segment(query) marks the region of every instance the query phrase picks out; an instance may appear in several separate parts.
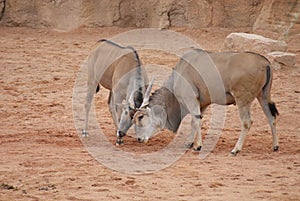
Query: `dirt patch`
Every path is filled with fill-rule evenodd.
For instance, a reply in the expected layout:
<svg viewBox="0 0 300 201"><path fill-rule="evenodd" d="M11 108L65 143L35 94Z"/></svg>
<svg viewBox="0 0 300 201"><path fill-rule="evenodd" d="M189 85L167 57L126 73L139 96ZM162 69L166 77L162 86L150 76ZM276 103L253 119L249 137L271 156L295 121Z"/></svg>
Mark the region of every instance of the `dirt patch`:
<svg viewBox="0 0 300 201"><path fill-rule="evenodd" d="M75 129L72 114L72 92L77 73L83 61L100 38L108 38L129 29L112 28L82 29L67 33L60 33L42 29L14 28L1 27L0 32L1 103L0 146L1 157L0 164L0 200L242 200L298 200L300 189L300 153L299 142L300 96L299 89L300 83L299 40L295 38L288 39L289 49L298 54L297 67L292 69L283 69L274 72L272 96L278 107L280 114L277 124L280 146L280 150L276 152L271 151L272 143L271 134L265 118L257 102L253 104L252 111L254 123L246 140L242 152L236 157L228 157L228 153L233 147L238 137L240 125L236 109L233 105L228 107L225 127L215 149L204 159L199 159L198 154L190 151L169 167L155 173L143 175L130 175L110 170L91 157L81 143ZM226 35L233 30L223 29L208 29L194 30L182 29L177 31L189 36L201 44L208 50L218 50ZM149 144L138 144L134 138L126 138L126 144L122 149L133 152L151 152L163 148L170 140L172 133L165 131L150 140ZM107 91L96 96L96 107L103 117L99 120L110 142L114 143L114 127L106 105ZM153 54L141 53L144 63L161 62L160 58ZM166 65L174 66L174 60L166 58ZM203 132L208 130L204 123Z"/></svg>

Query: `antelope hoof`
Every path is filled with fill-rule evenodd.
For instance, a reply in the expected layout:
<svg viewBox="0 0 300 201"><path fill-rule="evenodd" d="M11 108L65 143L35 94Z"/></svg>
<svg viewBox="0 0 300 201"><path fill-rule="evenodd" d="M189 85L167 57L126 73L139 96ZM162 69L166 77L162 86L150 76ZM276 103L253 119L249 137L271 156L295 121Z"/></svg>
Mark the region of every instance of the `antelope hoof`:
<svg viewBox="0 0 300 201"><path fill-rule="evenodd" d="M278 151L279 150L279 146L278 145L273 147L273 151Z"/></svg>
<svg viewBox="0 0 300 201"><path fill-rule="evenodd" d="M230 152L230 156L235 156L241 151L238 150L234 151L234 150Z"/></svg>
<svg viewBox="0 0 300 201"><path fill-rule="evenodd" d="M185 145L187 149L188 147L188 149L192 148L194 143L192 142L193 143L188 143Z"/></svg>
<svg viewBox="0 0 300 201"><path fill-rule="evenodd" d="M201 151L202 147L203 146L197 146L199 147L194 147L194 150L197 151Z"/></svg>
<svg viewBox="0 0 300 201"><path fill-rule="evenodd" d="M82 133L82 137L88 137L89 133L85 130L83 130Z"/></svg>
<svg viewBox="0 0 300 201"><path fill-rule="evenodd" d="M117 131L117 137L121 138L125 136L127 134L121 131Z"/></svg>
<svg viewBox="0 0 300 201"><path fill-rule="evenodd" d="M139 143L147 143L148 141L148 139L145 139L139 138L137 139Z"/></svg>
<svg viewBox="0 0 300 201"><path fill-rule="evenodd" d="M118 137L116 141L116 146L124 145L124 142L123 138Z"/></svg>

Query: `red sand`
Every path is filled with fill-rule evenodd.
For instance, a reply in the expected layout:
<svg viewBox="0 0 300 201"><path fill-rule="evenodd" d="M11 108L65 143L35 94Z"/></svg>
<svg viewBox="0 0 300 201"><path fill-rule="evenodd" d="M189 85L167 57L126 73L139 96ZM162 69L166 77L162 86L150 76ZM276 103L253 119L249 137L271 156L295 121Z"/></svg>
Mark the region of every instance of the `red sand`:
<svg viewBox="0 0 300 201"><path fill-rule="evenodd" d="M300 85L299 38L293 37L288 40L290 50L297 53L297 68L274 71L272 95L280 113L277 124L280 147L278 152L272 152L272 138L268 123L256 101L252 107L252 116L254 123L246 139L242 152L235 157L228 156L238 137L240 125L235 106L229 107L224 130L215 148L209 156L202 160L192 151L188 151L177 161L169 167L153 174L131 175L114 171L102 165L90 156L80 141L75 129L72 113L72 92L77 73L82 63L94 46L97 39L110 37L129 29L111 28L88 29L84 28L72 32L62 33L46 30L23 28L9 28L1 27L0 32L1 103L0 164L0 200L190 200L300 200L300 123ZM196 30L178 30L191 37L209 50L217 50L224 38L231 30L216 29ZM162 149L170 140L171 133L165 131L155 137L147 144L138 144L134 138L127 137L123 149L127 151L144 153ZM103 108L102 112L101 124L111 143L115 140L114 127L106 105L107 93L105 90L95 98L97 111ZM143 62L159 63L160 58L146 52L141 54ZM173 66L175 62L166 60L168 66ZM203 132L208 129L203 125Z"/></svg>

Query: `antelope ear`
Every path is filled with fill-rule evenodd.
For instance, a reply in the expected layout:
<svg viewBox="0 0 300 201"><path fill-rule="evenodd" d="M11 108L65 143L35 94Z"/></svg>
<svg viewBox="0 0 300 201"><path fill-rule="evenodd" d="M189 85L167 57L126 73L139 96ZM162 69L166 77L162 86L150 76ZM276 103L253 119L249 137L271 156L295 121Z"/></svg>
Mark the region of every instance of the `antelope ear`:
<svg viewBox="0 0 300 201"><path fill-rule="evenodd" d="M135 115L134 113L132 120L132 123L135 124L139 123L137 120L138 117L140 112L138 111L136 113L135 111Z"/></svg>

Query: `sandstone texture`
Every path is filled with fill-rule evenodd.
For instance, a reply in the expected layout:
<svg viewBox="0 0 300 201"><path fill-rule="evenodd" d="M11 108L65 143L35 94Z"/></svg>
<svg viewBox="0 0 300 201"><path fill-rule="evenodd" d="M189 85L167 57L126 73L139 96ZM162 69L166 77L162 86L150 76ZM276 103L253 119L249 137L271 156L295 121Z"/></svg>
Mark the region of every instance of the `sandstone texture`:
<svg viewBox="0 0 300 201"><path fill-rule="evenodd" d="M263 54L275 51L283 51L283 52L287 50L287 45L285 41L283 41L275 40L258 35L254 34L242 33L230 33L226 38L223 45L223 50L236 51L253 51L259 53L263 53Z"/></svg>
<svg viewBox="0 0 300 201"><path fill-rule="evenodd" d="M281 66L286 67L294 67L296 62L296 54L292 53L282 52L272 52L268 54L268 57L273 59L274 61L275 62Z"/></svg>
<svg viewBox="0 0 300 201"><path fill-rule="evenodd" d="M289 35L300 34L300 0L264 0L262 8L259 15L256 20L253 26L254 31L264 30L268 30L274 32L282 33L283 39L286 39Z"/></svg>
<svg viewBox="0 0 300 201"><path fill-rule="evenodd" d="M299 21L300 3L296 0L281 1L271 0L250 0L246 1L234 0L224 0L220 1L204 0L125 0L46 0L42 1L38 0L27 1L9 0L0 0L0 25L12 26L47 27L66 31L83 26L98 27L118 26L121 27L152 27L167 28L171 26L193 28L220 27L232 28L239 27L252 27L256 30L267 28L273 31L287 34L292 30L296 31L299 26Z"/></svg>
<svg viewBox="0 0 300 201"><path fill-rule="evenodd" d="M271 39L258 35L254 34L242 33L231 33L225 38L222 48L221 46L221 51L248 51L257 53L263 55L268 58L271 63L273 68L278 69L285 66L292 67L296 64L296 60L295 62L296 54L291 53L287 53L287 45L285 41Z"/></svg>

